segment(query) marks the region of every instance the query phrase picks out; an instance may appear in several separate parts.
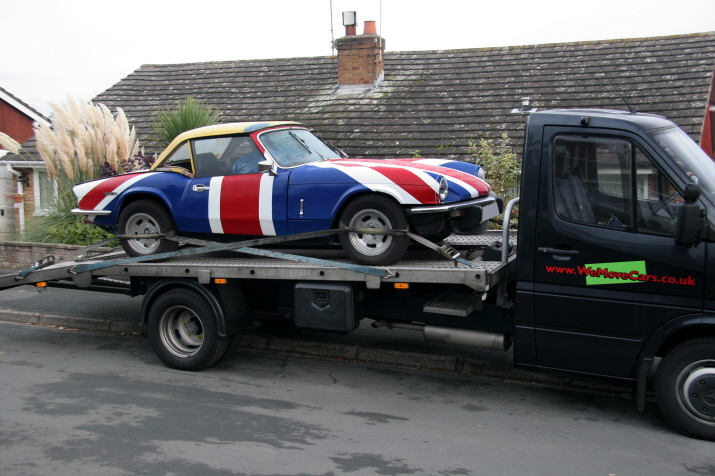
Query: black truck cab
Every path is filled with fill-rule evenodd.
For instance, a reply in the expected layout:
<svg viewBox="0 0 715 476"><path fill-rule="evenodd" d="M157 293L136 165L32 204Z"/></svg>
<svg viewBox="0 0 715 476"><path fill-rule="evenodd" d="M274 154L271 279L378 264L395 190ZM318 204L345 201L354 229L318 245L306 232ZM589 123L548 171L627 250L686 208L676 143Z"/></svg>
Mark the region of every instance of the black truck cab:
<svg viewBox="0 0 715 476"><path fill-rule="evenodd" d="M519 209L518 251L515 320L515 362L519 365L631 380L639 383L638 401L644 401L645 378L655 357L670 355L677 347L686 346L676 354L696 355L692 368L679 370L664 381L663 371L669 371L664 358L655 385L678 386L674 404L684 409L682 421L670 422L688 433L687 425L703 428L712 436L715 431L715 304L713 253L715 186L715 164L681 129L660 116L601 110L556 110L533 113L527 121Z"/></svg>

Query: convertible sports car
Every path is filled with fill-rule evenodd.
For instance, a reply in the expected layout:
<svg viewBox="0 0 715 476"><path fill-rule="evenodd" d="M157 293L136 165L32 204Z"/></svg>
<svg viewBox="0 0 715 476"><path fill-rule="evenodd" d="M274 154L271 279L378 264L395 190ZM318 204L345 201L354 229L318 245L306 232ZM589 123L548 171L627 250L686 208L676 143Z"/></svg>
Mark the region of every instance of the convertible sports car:
<svg viewBox="0 0 715 476"><path fill-rule="evenodd" d="M294 122L254 123L225 124L194 129L178 136L159 157L152 169L79 184L73 188L80 207L72 212L87 216L90 222L118 234L171 234L204 236L211 234L264 236L284 235L342 227L357 229L406 229L437 242L451 233L476 234L485 231L488 219L501 213L502 204L485 181L481 167L470 163L437 159L343 159L339 151L313 135L306 127ZM361 264L386 265L403 258L410 240L408 236L347 232L339 235L340 244L351 259ZM174 250L177 245L175 241L151 239L124 239L121 246L132 256L161 253Z"/></svg>

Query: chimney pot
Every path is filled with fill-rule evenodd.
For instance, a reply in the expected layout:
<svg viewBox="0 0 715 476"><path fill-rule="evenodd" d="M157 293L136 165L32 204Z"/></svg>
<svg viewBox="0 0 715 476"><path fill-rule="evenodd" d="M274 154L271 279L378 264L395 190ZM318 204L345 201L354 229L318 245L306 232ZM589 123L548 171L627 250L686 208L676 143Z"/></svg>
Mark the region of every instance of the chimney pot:
<svg viewBox="0 0 715 476"><path fill-rule="evenodd" d="M364 26L364 34L377 34L376 26L376 22L374 21L365 21Z"/></svg>

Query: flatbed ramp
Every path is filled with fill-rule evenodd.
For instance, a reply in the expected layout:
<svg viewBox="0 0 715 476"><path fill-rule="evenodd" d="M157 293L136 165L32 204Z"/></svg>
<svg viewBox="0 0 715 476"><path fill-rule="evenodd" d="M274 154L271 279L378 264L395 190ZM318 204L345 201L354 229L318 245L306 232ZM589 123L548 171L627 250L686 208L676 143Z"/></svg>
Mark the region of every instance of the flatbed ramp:
<svg viewBox="0 0 715 476"><path fill-rule="evenodd" d="M280 259L281 252L275 257L252 256L224 251L215 256L208 253L189 258L180 256L150 261L132 262L121 250L97 257L65 261L34 270L23 276L17 273L0 276L0 289L21 285L60 281L81 288L101 286L113 287L115 282L126 282L131 276L148 278L181 277L196 279L199 283L207 284L214 279L243 279L354 282L364 282L367 288L376 289L385 283L397 282L462 284L478 292L486 293L505 277L515 264L515 254L510 257L509 262L472 260L469 265L446 259L413 259L400 261L389 266L360 267L347 260L322 258L328 251L317 250L313 251L301 250L303 261ZM498 239L496 234L472 236L453 236L444 241L458 248L484 248Z"/></svg>

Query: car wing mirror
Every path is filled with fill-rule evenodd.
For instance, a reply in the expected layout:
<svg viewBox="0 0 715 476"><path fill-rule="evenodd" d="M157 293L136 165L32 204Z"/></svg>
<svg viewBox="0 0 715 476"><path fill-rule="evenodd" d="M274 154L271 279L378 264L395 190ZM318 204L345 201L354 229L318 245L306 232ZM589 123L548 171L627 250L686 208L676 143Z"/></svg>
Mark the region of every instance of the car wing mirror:
<svg viewBox="0 0 715 476"><path fill-rule="evenodd" d="M277 174L277 170L274 164L271 160L265 160L257 163L259 173L269 172L270 175L275 175Z"/></svg>
<svg viewBox="0 0 715 476"><path fill-rule="evenodd" d="M702 192L700 186L694 183L688 183L685 188L683 195L684 201L679 207L675 233L675 241L677 245L689 247L694 243L699 242L700 236L704 223L700 206L697 201Z"/></svg>

